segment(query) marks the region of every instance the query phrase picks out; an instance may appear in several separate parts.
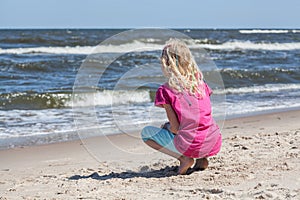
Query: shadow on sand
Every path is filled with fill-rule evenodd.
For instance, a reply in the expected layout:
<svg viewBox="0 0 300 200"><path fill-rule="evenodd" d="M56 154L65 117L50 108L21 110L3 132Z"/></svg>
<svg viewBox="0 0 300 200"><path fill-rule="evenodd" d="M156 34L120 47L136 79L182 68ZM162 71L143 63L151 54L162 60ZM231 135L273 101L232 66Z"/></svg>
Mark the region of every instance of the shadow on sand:
<svg viewBox="0 0 300 200"><path fill-rule="evenodd" d="M130 171L118 173L112 172L108 174L103 175L99 175L97 171L89 175L84 176L78 175L76 175L69 177L69 181L70 180L89 179L88 178L99 180L108 180L117 178L120 179L127 179L139 177L148 178L162 178L166 177L177 176L178 166L173 166L171 167L167 166L167 167L159 169L160 170L143 170L142 168L140 172L138 172ZM191 174L192 173L196 171L192 169L188 169L187 175Z"/></svg>

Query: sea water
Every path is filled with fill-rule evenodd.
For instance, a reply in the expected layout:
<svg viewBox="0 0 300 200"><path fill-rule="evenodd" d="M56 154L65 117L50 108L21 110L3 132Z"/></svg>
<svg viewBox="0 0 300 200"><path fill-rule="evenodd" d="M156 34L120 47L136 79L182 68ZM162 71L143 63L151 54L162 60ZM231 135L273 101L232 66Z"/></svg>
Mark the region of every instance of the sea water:
<svg viewBox="0 0 300 200"><path fill-rule="evenodd" d="M118 42L98 47L96 46L110 37L126 30L110 29L89 30L79 29L60 29L56 30L0 30L0 148L57 142L78 139L78 130L86 133L85 138L97 135L140 131L142 127L148 124L160 124L166 121L164 110L152 106L155 92L159 84L165 81L160 69L160 53L165 41L150 37L151 33L145 36L141 35L139 40L122 39ZM221 119L242 115L249 115L262 111L267 112L279 109L292 109L300 106L300 30L241 30L179 29L178 31L190 37L186 42L191 49L197 61L201 56L196 49L204 49L217 67L213 69L199 65L214 93L212 97L214 118ZM80 69L86 60L85 58L96 50L101 57L109 58L118 54L118 58L108 65L96 63L89 73L97 75L100 71L102 76L98 83L92 90L83 88L78 94L74 94L74 85ZM217 73L221 75L225 87L218 87L208 78L210 73ZM141 69L127 76L125 81L121 81L125 73L133 69ZM221 107L217 102L220 97L226 97ZM129 53L128 49L138 49ZM78 122L77 118L84 119ZM148 46L152 48L144 50Z"/></svg>

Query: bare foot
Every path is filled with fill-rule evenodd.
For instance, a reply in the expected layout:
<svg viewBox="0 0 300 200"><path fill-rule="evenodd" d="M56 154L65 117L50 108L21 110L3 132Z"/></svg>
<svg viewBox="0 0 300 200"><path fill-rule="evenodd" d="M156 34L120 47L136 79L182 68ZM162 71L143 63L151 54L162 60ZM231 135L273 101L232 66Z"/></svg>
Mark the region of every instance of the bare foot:
<svg viewBox="0 0 300 200"><path fill-rule="evenodd" d="M208 166L209 163L208 162L207 158L199 158L201 159L197 159L196 162L195 167L194 165L193 170L197 171L201 170L205 170Z"/></svg>
<svg viewBox="0 0 300 200"><path fill-rule="evenodd" d="M195 159L191 158L185 156L181 156L179 159L180 163L179 170L178 168L178 173L179 175L183 175L186 174L187 170L194 164L194 160Z"/></svg>

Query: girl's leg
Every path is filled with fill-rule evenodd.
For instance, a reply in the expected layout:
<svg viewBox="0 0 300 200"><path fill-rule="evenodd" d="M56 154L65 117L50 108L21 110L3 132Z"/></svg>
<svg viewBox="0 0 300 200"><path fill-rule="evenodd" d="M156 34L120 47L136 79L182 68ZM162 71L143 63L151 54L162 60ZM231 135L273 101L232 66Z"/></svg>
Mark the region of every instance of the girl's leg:
<svg viewBox="0 0 300 200"><path fill-rule="evenodd" d="M170 132L168 130L155 127L151 126L147 126L142 130L141 135L143 140L146 144L154 149L173 157L179 160L180 164L178 172L180 174L185 174L189 167L190 167L194 164L194 160L193 158L189 158L180 154L175 147L173 142L174 140L174 135Z"/></svg>
<svg viewBox="0 0 300 200"><path fill-rule="evenodd" d="M154 149L166 154L175 158L179 160L180 161L180 165L178 170L178 174L182 174L180 175L186 174L187 170L194 164L194 159L192 158L187 157L183 155L181 155L166 148L165 148L157 143L153 140L150 139L145 141L146 144Z"/></svg>

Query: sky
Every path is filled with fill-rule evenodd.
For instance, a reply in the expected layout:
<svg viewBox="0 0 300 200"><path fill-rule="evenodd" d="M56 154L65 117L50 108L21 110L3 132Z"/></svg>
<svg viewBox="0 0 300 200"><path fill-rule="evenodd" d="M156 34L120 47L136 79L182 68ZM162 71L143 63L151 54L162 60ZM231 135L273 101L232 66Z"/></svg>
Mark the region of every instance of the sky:
<svg viewBox="0 0 300 200"><path fill-rule="evenodd" d="M0 28L151 28L254 28L300 28L300 0L188 0L150 0L90 0L0 0Z"/></svg>

